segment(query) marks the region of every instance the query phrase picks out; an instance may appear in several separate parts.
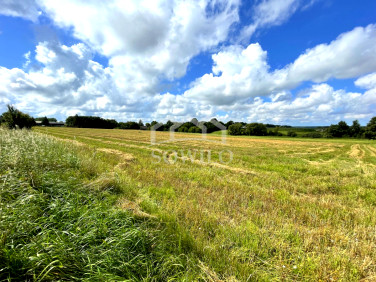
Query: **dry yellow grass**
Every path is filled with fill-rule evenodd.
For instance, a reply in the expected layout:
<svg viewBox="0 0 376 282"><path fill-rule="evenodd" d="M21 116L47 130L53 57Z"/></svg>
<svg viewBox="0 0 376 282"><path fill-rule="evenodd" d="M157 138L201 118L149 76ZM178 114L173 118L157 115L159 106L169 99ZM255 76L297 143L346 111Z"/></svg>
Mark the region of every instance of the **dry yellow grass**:
<svg viewBox="0 0 376 282"><path fill-rule="evenodd" d="M212 279L267 280L273 279L312 280L373 280L376 274L376 143L364 140L327 140L227 137L226 144L221 143L221 136L208 135L206 139L169 141L169 132L157 132L156 140L165 143L150 145L150 132L146 131L57 128L38 128L37 130L60 138L86 144L104 154L104 161L112 162L119 178L137 188L135 198L123 200L124 205L137 213L143 213L158 217L167 222L174 222L178 226L177 231L182 237L182 244L187 240L193 244L202 262L216 272ZM229 150L234 154L231 162L221 163L219 153ZM175 133L175 139L201 138L197 134ZM187 154L188 150L197 154L192 162ZM211 150L211 162L207 160L206 150ZM124 166L118 165L125 162L121 155L130 157ZM199 158L204 151L204 162ZM152 156L153 151L160 160ZM167 162L163 160L164 152Z"/></svg>

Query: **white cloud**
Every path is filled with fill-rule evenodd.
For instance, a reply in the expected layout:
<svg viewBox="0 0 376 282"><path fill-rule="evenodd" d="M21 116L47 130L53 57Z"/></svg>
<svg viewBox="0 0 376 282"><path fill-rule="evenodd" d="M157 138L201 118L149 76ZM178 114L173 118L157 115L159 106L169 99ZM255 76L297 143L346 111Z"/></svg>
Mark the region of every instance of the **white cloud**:
<svg viewBox="0 0 376 282"><path fill-rule="evenodd" d="M7 16L20 17L36 22L40 14L39 10L38 12L38 7L34 0L1 0L0 3L0 14L6 15Z"/></svg>
<svg viewBox="0 0 376 282"><path fill-rule="evenodd" d="M229 46L213 56L214 65L212 72L199 78L193 83L191 88L184 93L187 98L201 100L216 105L224 105L248 98L271 95L277 92L293 89L304 81L312 81L316 83L324 82L331 78L341 79L358 77L376 70L376 25L370 25L364 28L358 27L341 35L329 44L322 44L307 50L292 63L282 69L271 71L267 63L267 54L258 43L249 45L246 49L240 46Z"/></svg>
<svg viewBox="0 0 376 282"><path fill-rule="evenodd" d="M375 72L368 75L361 77L355 81L355 85L362 88L369 89L376 88L376 72Z"/></svg>
<svg viewBox="0 0 376 282"><path fill-rule="evenodd" d="M92 54L89 48L81 43L72 46L56 45L44 42L39 44L36 49L35 60L41 64L40 68L26 71L15 69L0 68L0 104L14 103L20 109L38 116L54 116L63 117L74 114L100 115L106 118L115 118L119 120L137 120L141 118L147 121L154 120L188 120L194 117L207 120L215 116L219 118L236 120L299 124L309 123L324 124L335 122L341 119L370 119L376 107L376 87L368 82L373 80L374 74L361 77L355 83L368 89L365 93L349 93L342 90L335 90L327 84L316 84L309 88L302 91L295 97L287 90L277 91L267 97L257 96L250 100L248 95L243 97L237 96L233 103L209 103L205 100L187 95L159 94L148 98L132 96L122 92L115 82L117 76L111 67L106 68L92 60ZM266 54L257 43L243 50L239 47L233 47L226 52L219 52L215 58L218 63L215 65L213 78L222 79L226 77L239 79L234 82L235 87L253 71L251 78L251 83L259 83L263 76L263 72L268 72L268 67L265 63ZM236 62L241 62L246 58L258 68L245 68L240 64L231 64L228 56L238 54L234 58ZM229 86L230 91L234 89ZM218 112L222 113L219 117Z"/></svg>
<svg viewBox="0 0 376 282"><path fill-rule="evenodd" d="M240 41L247 40L250 38L257 29L280 25L287 21L299 8L306 9L313 4L316 0L307 1L305 0L262 0L255 3L257 4L253 6L252 22L241 30Z"/></svg>
<svg viewBox="0 0 376 282"><path fill-rule="evenodd" d="M111 77L110 70L91 60L92 56L91 51L83 44L77 44L70 47L66 46L43 42L36 47L36 62L41 64L40 69L31 69L27 72L17 68L11 69L0 67L0 77L2 78L0 91L0 95L5 96L10 96L15 103L23 109L28 109L34 112L43 111L53 105L57 112L64 111L66 107L71 108L73 107L86 108L93 110L100 108L104 101L102 98L111 95L115 88ZM25 59L30 61L30 54Z"/></svg>
<svg viewBox="0 0 376 282"><path fill-rule="evenodd" d="M341 35L333 41L307 50L293 62L281 69L272 70L267 62L267 53L257 42L244 48L241 44L223 47L212 56L213 64L212 72L206 74L192 82L188 90L178 95L160 93L160 82L165 79L172 80L184 76L188 66L193 57L204 51L212 51L226 41L233 24L239 21L238 14L240 0L220 0L122 1L118 0L102 1L56 1L38 0L40 7L59 27L72 29L75 36L84 42L70 46L49 42L41 42L36 46L34 58L30 53L25 54L24 70L0 67L0 105L12 102L22 110L38 115L59 115L63 117L77 113L95 115L122 120L134 119L187 120L193 117L208 119L217 116L227 119L268 122L302 123L308 122L327 123L340 118L369 118L375 105L376 83L376 26L359 27ZM283 23L296 11L314 2L294 0L269 0L257 2L252 20L253 30ZM354 84L367 90L363 93L349 93L343 90L336 90L324 82L331 78L359 78ZM105 55L110 60L107 68L93 60L93 50ZM293 97L292 90L306 80L316 84ZM21 13L22 9L13 4L14 15L37 20Z"/></svg>
<svg viewBox="0 0 376 282"><path fill-rule="evenodd" d="M122 1L118 0L104 1L41 1L43 8L59 27L66 28L73 28L74 35L85 42L96 50L112 59L114 65L118 65L120 61L126 61L132 71L135 67L140 72L144 71L147 76L150 72L153 76L166 77L170 79L183 76L191 58L203 51L215 47L226 39L231 25L239 20L238 15L239 0L192 0L188 1L178 0L173 1L155 0L138 0Z"/></svg>
<svg viewBox="0 0 376 282"><path fill-rule="evenodd" d="M355 119L368 119L374 115L374 108L376 108L376 102L375 89L373 92L357 93L346 92L343 90L335 90L327 84L317 84L306 90L306 95L289 100L265 102L260 100L250 106L251 112L248 118L250 120L256 120L262 122L274 122L279 123L281 122L293 124L303 123L318 124L327 124L334 123L342 119L350 120Z"/></svg>
<svg viewBox="0 0 376 282"><path fill-rule="evenodd" d="M343 79L356 77L376 70L376 24L371 24L364 28L358 27L349 32L343 33L335 40L328 44L321 44L311 49L306 50L306 52L297 58L293 64L287 68L287 79L291 81L300 81L311 80L315 82L322 82L332 78L336 78Z"/></svg>

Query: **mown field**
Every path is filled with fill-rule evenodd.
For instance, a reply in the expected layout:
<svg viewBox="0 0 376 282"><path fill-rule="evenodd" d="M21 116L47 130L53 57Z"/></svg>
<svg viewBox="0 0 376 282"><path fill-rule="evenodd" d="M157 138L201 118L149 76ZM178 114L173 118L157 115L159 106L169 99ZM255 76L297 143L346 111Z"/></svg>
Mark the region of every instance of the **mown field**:
<svg viewBox="0 0 376 282"><path fill-rule="evenodd" d="M259 137L227 137L225 145L218 134L208 135L208 140L199 140L200 134L176 133L175 138L180 140L169 142L170 134L166 132L157 132L155 141L162 142L151 146L150 131L85 129L67 128L36 128L33 130L63 140L83 154L88 151L86 158L93 159L86 170L95 165L95 173L103 181L111 180L110 185L116 186L117 192L113 201L114 207L129 212L134 216L162 224L169 234L173 234L172 248L169 252L192 257L193 264L183 264L186 270L192 267L192 271L184 274L186 280L201 278L205 280L312 280L376 280L376 142L364 140L337 140ZM193 265L198 265L199 269L195 270Z"/></svg>

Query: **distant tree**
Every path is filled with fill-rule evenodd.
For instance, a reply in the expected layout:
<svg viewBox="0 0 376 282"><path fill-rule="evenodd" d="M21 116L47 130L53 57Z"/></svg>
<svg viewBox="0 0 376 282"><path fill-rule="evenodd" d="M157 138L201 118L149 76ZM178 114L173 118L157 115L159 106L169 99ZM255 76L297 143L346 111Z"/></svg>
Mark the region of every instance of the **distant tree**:
<svg viewBox="0 0 376 282"><path fill-rule="evenodd" d="M327 128L326 136L329 137L335 137L340 138L346 136L350 136L350 128L345 121L340 121L338 124L334 125L333 124L329 126L328 130Z"/></svg>
<svg viewBox="0 0 376 282"><path fill-rule="evenodd" d="M69 116L66 120L66 126L70 127L87 128L97 128L112 129L118 127L118 124L116 120L112 119L104 119L99 117L91 116L80 116L77 115L73 116Z"/></svg>
<svg viewBox="0 0 376 282"><path fill-rule="evenodd" d="M130 121L126 122L121 122L118 124L118 128L121 129L140 129L140 127L139 123L133 122L134 121Z"/></svg>
<svg viewBox="0 0 376 282"><path fill-rule="evenodd" d="M274 128L277 126L273 124L266 124L266 127L269 128Z"/></svg>
<svg viewBox="0 0 376 282"><path fill-rule="evenodd" d="M144 125L141 119L140 119L138 123L139 127L145 126Z"/></svg>
<svg viewBox="0 0 376 282"><path fill-rule="evenodd" d="M265 125L261 123L251 123L246 125L245 132L246 135L259 136L266 136L268 132L267 133L267 129Z"/></svg>
<svg viewBox="0 0 376 282"><path fill-rule="evenodd" d="M2 122L6 126L10 129L20 128L20 129L24 128L28 128L28 129L35 125L35 119L30 116L16 109L11 105L7 105L8 111L2 114L1 118Z"/></svg>
<svg viewBox="0 0 376 282"><path fill-rule="evenodd" d="M171 126L174 124L174 123L169 120L165 123L167 124L164 124L164 129L165 131L169 131Z"/></svg>
<svg viewBox="0 0 376 282"><path fill-rule="evenodd" d="M49 126L50 125L49 121L47 117L44 117L41 121L43 122L41 124L44 126Z"/></svg>
<svg viewBox="0 0 376 282"><path fill-rule="evenodd" d="M162 123L158 123L157 121L152 121L150 125L150 129L153 129L157 131L163 131L164 129L164 127Z"/></svg>
<svg viewBox="0 0 376 282"><path fill-rule="evenodd" d="M342 138L344 136L349 136L350 134L350 128L345 121L340 121L338 124L338 128L340 132Z"/></svg>
<svg viewBox="0 0 376 282"><path fill-rule="evenodd" d="M228 127L234 124L234 121L231 120L226 123L225 124L226 129L230 128Z"/></svg>
<svg viewBox="0 0 376 282"><path fill-rule="evenodd" d="M57 122L57 119L55 118L48 118L48 121L51 122ZM46 117L39 117L35 118L35 121L44 121L42 120Z"/></svg>
<svg viewBox="0 0 376 282"><path fill-rule="evenodd" d="M358 121L359 120L354 120L352 125L350 127L349 132L351 137L353 137L360 138L362 135L364 131L363 129Z"/></svg>
<svg viewBox="0 0 376 282"><path fill-rule="evenodd" d="M365 132L365 137L369 139L376 139L376 117L373 117L369 122L366 127Z"/></svg>
<svg viewBox="0 0 376 282"><path fill-rule="evenodd" d="M148 128L150 128L151 124L150 126L150 123L146 123L145 126Z"/></svg>
<svg viewBox="0 0 376 282"><path fill-rule="evenodd" d="M297 133L293 131L288 131L287 136L292 137L296 137L297 135Z"/></svg>
<svg viewBox="0 0 376 282"><path fill-rule="evenodd" d="M159 123L156 121L152 121L150 125L151 127Z"/></svg>
<svg viewBox="0 0 376 282"><path fill-rule="evenodd" d="M275 126L273 130L269 130L267 134L267 135L272 136L282 136L284 135L280 132L279 131L280 127L279 126Z"/></svg>
<svg viewBox="0 0 376 282"><path fill-rule="evenodd" d="M244 134L243 125L242 123L235 123L231 125L230 125L228 129L229 136L230 135L242 135Z"/></svg>

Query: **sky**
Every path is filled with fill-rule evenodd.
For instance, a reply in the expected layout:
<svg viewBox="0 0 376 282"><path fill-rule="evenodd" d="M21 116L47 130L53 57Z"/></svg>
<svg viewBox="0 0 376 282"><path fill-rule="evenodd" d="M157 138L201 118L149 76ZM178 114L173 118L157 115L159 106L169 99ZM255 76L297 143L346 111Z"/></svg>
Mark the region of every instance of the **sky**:
<svg viewBox="0 0 376 282"><path fill-rule="evenodd" d="M39 0L0 0L0 112L5 112L7 104L12 104L18 109L35 117L46 116L64 120L71 115L92 115L124 121L185 121L195 118L206 120L213 118L225 121L257 122L303 126L328 125L344 120L349 123L356 119L364 126L376 113L376 1L372 0L173 0L67 0L61 1Z"/></svg>

